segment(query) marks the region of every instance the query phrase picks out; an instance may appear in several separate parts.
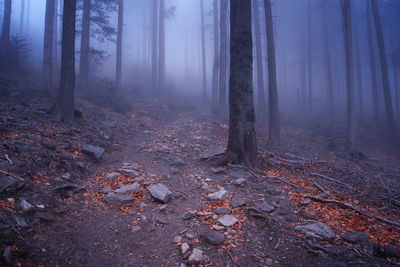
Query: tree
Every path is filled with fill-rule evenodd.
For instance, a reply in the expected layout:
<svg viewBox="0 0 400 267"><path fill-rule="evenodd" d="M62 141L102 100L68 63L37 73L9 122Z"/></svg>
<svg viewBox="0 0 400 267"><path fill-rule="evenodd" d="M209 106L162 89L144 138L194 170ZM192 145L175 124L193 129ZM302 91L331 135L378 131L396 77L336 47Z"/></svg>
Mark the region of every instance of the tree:
<svg viewBox="0 0 400 267"><path fill-rule="evenodd" d="M359 36L357 24L357 14L355 10L354 13L354 22L355 20L354 30L355 58L355 69L357 77L357 85L358 105L358 111L359 115L363 114L364 107L363 100L363 82L361 64L359 37Z"/></svg>
<svg viewBox="0 0 400 267"><path fill-rule="evenodd" d="M91 5L91 0L83 0L82 26L81 37L79 69L79 79L78 83L80 87L86 90L88 89L89 71L89 64L90 42L90 33L91 9L92 3Z"/></svg>
<svg viewBox="0 0 400 267"><path fill-rule="evenodd" d="M22 35L24 34L24 25L25 13L24 15L25 11L25 0L21 0L20 17L19 30L19 34Z"/></svg>
<svg viewBox="0 0 400 267"><path fill-rule="evenodd" d="M151 41L152 47L152 89L154 93L157 89L157 84L158 78L157 74L158 52L158 28L157 24L158 20L157 21L158 15L158 0L153 0L152 3L152 43Z"/></svg>
<svg viewBox="0 0 400 267"><path fill-rule="evenodd" d="M10 0L4 0L4 13L3 20L1 37L0 42L0 63L1 67L3 67L7 66L9 48L10 44L10 29L11 19L12 1Z"/></svg>
<svg viewBox="0 0 400 267"><path fill-rule="evenodd" d="M223 116L227 113L226 101L227 101L226 97L227 79L228 49L227 41L228 41L227 23L228 13L228 0L221 0L220 15L220 62L219 85L219 102L218 107L219 111L219 115Z"/></svg>
<svg viewBox="0 0 400 267"><path fill-rule="evenodd" d="M48 85L52 84L53 58L53 49L54 49L53 45L54 25L55 1L53 0L47 0L46 3L45 25L44 36L43 59L42 74L44 83Z"/></svg>
<svg viewBox="0 0 400 267"><path fill-rule="evenodd" d="M395 122L391 95L389 79L388 74L388 69L385 48L382 30L379 12L378 4L376 0L371 0L371 4L375 25L378 47L380 61L383 90L385 106L386 116L386 121L391 141L395 142L397 131Z"/></svg>
<svg viewBox="0 0 400 267"><path fill-rule="evenodd" d="M258 115L259 121L264 121L266 113L265 109L266 105L265 103L264 86L263 60L261 42L260 20L259 17L259 4L258 0L253 0L253 10L254 18L253 16L254 26L255 47L256 49L257 83L258 91Z"/></svg>
<svg viewBox="0 0 400 267"><path fill-rule="evenodd" d="M213 15L214 37L214 60L213 64L212 85L212 111L215 115L216 114L218 109L218 86L219 64L219 34L218 13L218 1L214 0L213 5Z"/></svg>
<svg viewBox="0 0 400 267"><path fill-rule="evenodd" d="M324 64L325 62L325 68L327 87L327 97L328 109L331 116L335 115L334 114L334 102L333 85L332 74L331 59L329 45L328 37L327 16L327 6L325 3L325 7L323 9L323 21L324 47L325 59Z"/></svg>
<svg viewBox="0 0 400 267"><path fill-rule="evenodd" d="M312 102L313 94L313 82L312 53L312 49L311 30L312 32L311 23L311 18L312 14L311 9L311 0L308 0L308 10L307 21L308 31L307 29L308 37L308 108L310 112L312 111L313 101Z"/></svg>
<svg viewBox="0 0 400 267"><path fill-rule="evenodd" d="M204 15L205 17L204 10L204 6L203 0L200 0L201 26L201 35L202 55L202 75L203 87L202 85L203 91L203 98L206 98L207 95L206 90L206 62L205 43L205 34Z"/></svg>
<svg viewBox="0 0 400 267"><path fill-rule="evenodd" d="M165 75L165 57L166 59L165 50L165 23L166 15L165 0L160 0L159 21L159 31L158 50L159 48L158 57L159 61L158 66L158 85L159 89L164 89Z"/></svg>
<svg viewBox="0 0 400 267"><path fill-rule="evenodd" d="M62 35L62 45L61 68L61 74L58 93L53 109L53 115L59 114L61 121L68 124L72 124L74 121L74 106L75 84L75 35L76 13L76 0L64 0Z"/></svg>
<svg viewBox="0 0 400 267"><path fill-rule="evenodd" d="M280 125L279 106L277 86L276 72L275 49L274 41L273 24L271 3L270 0L265 0L265 14L267 34L268 66L269 93L269 134L268 145L274 145L279 144L280 140Z"/></svg>
<svg viewBox="0 0 400 267"><path fill-rule="evenodd" d="M346 71L347 100L347 145L348 149L353 149L355 140L355 130L354 107L354 87L353 64L353 56L352 23L351 8L351 4L350 0L342 0L343 24L344 33L345 49Z"/></svg>
<svg viewBox="0 0 400 267"><path fill-rule="evenodd" d="M118 20L117 41L117 48L116 69L116 76L115 81L117 89L118 87L119 89L121 85L121 81L122 61L122 47L123 31L123 27L124 19L123 21L124 9L124 0L118 0Z"/></svg>
<svg viewBox="0 0 400 267"><path fill-rule="evenodd" d="M229 97L229 136L227 145L227 149L221 163L231 163L238 164L242 163L251 169L257 165L257 147L255 127L255 120L252 81L252 40L251 17L251 0L231 0L231 13L230 26L231 30L230 41L230 55L231 59L230 64Z"/></svg>

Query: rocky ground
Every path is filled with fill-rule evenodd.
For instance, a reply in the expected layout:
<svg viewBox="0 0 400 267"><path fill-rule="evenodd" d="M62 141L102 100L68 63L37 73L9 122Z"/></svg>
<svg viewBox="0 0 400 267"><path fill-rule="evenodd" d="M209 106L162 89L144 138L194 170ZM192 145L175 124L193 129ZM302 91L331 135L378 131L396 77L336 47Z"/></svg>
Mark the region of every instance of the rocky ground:
<svg viewBox="0 0 400 267"><path fill-rule="evenodd" d="M350 265L389 266L399 264L400 230L400 172L399 161L384 155L370 156L360 153L345 154L327 151L321 137L310 131L296 131L286 126L285 143L280 151L268 151L260 148L260 169L248 170L242 166L212 166L223 150L227 140L227 125L213 118L208 111L187 101L171 102L167 99L148 99L136 95L132 98L133 110L123 114L115 112L109 107L102 107L83 100L78 100L77 125L66 128L45 113L51 103L42 97L32 97L16 94L0 100L0 134L1 138L0 181L0 222L1 264L15 266L255 266L346 266Z"/></svg>

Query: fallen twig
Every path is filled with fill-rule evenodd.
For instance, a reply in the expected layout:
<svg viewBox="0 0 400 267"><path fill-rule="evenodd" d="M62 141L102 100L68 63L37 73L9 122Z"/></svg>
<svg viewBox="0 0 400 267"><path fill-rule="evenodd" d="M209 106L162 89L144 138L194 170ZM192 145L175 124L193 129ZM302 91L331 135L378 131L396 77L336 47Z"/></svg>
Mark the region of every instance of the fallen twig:
<svg viewBox="0 0 400 267"><path fill-rule="evenodd" d="M326 191L324 187L315 182L316 183L313 183L314 186L319 189L322 193L326 193Z"/></svg>
<svg viewBox="0 0 400 267"><path fill-rule="evenodd" d="M352 186L349 185L336 179L330 177L317 173L310 173L310 175L316 176L321 178L333 181L344 186L349 187L347 188L352 189Z"/></svg>
<svg viewBox="0 0 400 267"><path fill-rule="evenodd" d="M329 203L334 204L341 207L346 208L352 209L359 213L371 218L373 218L387 223L388 224L400 227L400 223L395 221L390 220L377 215L370 214L363 210L349 203L344 202L335 200L330 200L321 198L314 196L308 195L306 195L302 197L308 198L312 200L324 203Z"/></svg>
<svg viewBox="0 0 400 267"><path fill-rule="evenodd" d="M12 160L11 160L7 154L6 153L5 157L7 161L11 164L14 164Z"/></svg>
<svg viewBox="0 0 400 267"><path fill-rule="evenodd" d="M1 174L11 176L18 179L22 181L24 181L26 180L14 174L10 173L6 171L0 170L0 172Z"/></svg>

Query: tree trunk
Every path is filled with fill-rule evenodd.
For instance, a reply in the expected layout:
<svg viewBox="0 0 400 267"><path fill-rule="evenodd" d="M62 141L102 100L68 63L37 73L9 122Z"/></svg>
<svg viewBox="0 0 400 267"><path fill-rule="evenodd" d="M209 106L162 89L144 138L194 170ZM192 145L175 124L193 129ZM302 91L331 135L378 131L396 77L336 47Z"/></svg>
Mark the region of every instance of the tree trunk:
<svg viewBox="0 0 400 267"><path fill-rule="evenodd" d="M165 0L160 0L159 21L159 64L158 79L159 77L158 86L160 90L165 89L165 59L166 58L165 51L165 11L166 13L165 6Z"/></svg>
<svg viewBox="0 0 400 267"><path fill-rule="evenodd" d="M258 119L260 122L264 122L266 117L266 109L265 111L266 106L265 102L264 85L263 59L262 53L261 40L260 20L259 17L259 4L257 0L253 0L253 12L254 16L253 19L254 23L255 43L256 52L257 74L258 99Z"/></svg>
<svg viewBox="0 0 400 267"><path fill-rule="evenodd" d="M227 145L227 149L224 156L224 162L237 164L244 163L247 167L252 168L257 165L257 146L255 128L255 123L254 104L252 82L252 40L251 17L251 0L231 0L231 17L230 22L231 28L230 57L231 55L230 70L229 95L229 136Z"/></svg>
<svg viewBox="0 0 400 267"><path fill-rule="evenodd" d="M116 69L116 76L115 80L116 88L120 89L121 85L121 81L122 63L122 49L123 29L123 25L124 21L123 17L124 13L124 0L119 0L118 3L118 19L117 40L117 48Z"/></svg>
<svg viewBox="0 0 400 267"><path fill-rule="evenodd" d="M327 85L327 98L328 108L330 116L334 116L334 101L333 86L332 73L331 60L329 48L328 34L327 19L327 7L325 6L323 10L324 14L323 15L323 22L324 42L325 64L326 79Z"/></svg>
<svg viewBox="0 0 400 267"><path fill-rule="evenodd" d="M158 59L158 0L153 0L152 5L152 57L152 89L153 93L157 90L157 86L158 78L157 74L158 70L158 65L157 67Z"/></svg>
<svg viewBox="0 0 400 267"><path fill-rule="evenodd" d="M358 28L356 23L354 23L354 32L355 52L355 58L356 62L355 67L357 77L357 81L358 105L358 111L359 115L363 115L364 106L363 99L363 82L361 65L360 50L359 37ZM356 11L354 13L354 21L357 22Z"/></svg>
<svg viewBox="0 0 400 267"><path fill-rule="evenodd" d="M85 90L89 89L88 88L89 76L89 64L90 42L90 27L91 5L91 0L83 0L83 4L82 25L81 42L80 53L80 57L79 80L79 86ZM65 5L65 0L64 3Z"/></svg>
<svg viewBox="0 0 400 267"><path fill-rule="evenodd" d="M355 130L354 107L354 88L353 65L353 51L352 28L351 3L349 2L352 0L342 0L343 19L345 48L346 66L346 75L347 97L347 145L348 149L353 149L355 141Z"/></svg>
<svg viewBox="0 0 400 267"><path fill-rule="evenodd" d="M227 43L228 35L227 29L228 5L228 0L221 0L220 19L220 42L221 40L220 49L220 62L219 85L219 104L218 106L219 110L219 114L221 117L225 117L227 110L226 101L227 101L226 97L227 79L228 49Z"/></svg>
<svg viewBox="0 0 400 267"><path fill-rule="evenodd" d="M269 94L269 134L268 145L275 145L279 144L280 140L280 125L279 106L277 86L276 73L275 47L274 40L273 22L272 15L271 0L265 0L265 13L267 36L268 67Z"/></svg>
<svg viewBox="0 0 400 267"><path fill-rule="evenodd" d="M53 68L53 79L57 80L58 75L59 71L59 62L58 41L58 37L59 39L58 32L58 21L59 17L58 13L59 7L59 1L57 0L55 0L54 16L53 21L53 64L52 62Z"/></svg>
<svg viewBox="0 0 400 267"><path fill-rule="evenodd" d="M53 44L54 24L54 20L55 0L47 0L46 3L45 26L44 38L43 57L43 65L42 72L43 80L45 84L50 85L52 82L53 59Z"/></svg>
<svg viewBox="0 0 400 267"><path fill-rule="evenodd" d="M27 16L26 31L30 30L29 29L30 21L30 0L27 0L28 4L26 5L28 6L27 11Z"/></svg>
<svg viewBox="0 0 400 267"><path fill-rule="evenodd" d="M22 37L24 34L24 27L25 11L25 0L21 0L21 4L20 17L19 29L19 33Z"/></svg>
<svg viewBox="0 0 400 267"><path fill-rule="evenodd" d="M307 29L308 35L308 111L312 113L313 100L312 102L313 94L313 79L312 58L312 49L311 30L312 30L311 25L311 18L312 14L311 9L311 0L308 0L308 14L307 19L308 31Z"/></svg>
<svg viewBox="0 0 400 267"><path fill-rule="evenodd" d="M216 114L218 109L218 87L219 63L219 58L220 60L219 51L219 33L218 12L218 1L214 0L213 5L213 15L214 37L214 60L213 65L212 86L212 113Z"/></svg>
<svg viewBox="0 0 400 267"><path fill-rule="evenodd" d="M205 14L204 13L204 9L203 4L204 6L203 0L200 0L201 18L201 32L202 52L202 67L203 93L203 98L205 99L207 95L206 88L207 87L206 78L207 73L206 72L206 58L205 39L205 31L204 18Z"/></svg>
<svg viewBox="0 0 400 267"><path fill-rule="evenodd" d="M61 74L58 95L55 105L54 114L60 114L60 118L64 123L71 124L74 122L74 106L75 84L75 35L76 13L76 0L64 0L63 20L62 37L62 43Z"/></svg>
<svg viewBox="0 0 400 267"><path fill-rule="evenodd" d="M10 29L11 19L12 1L10 0L4 0L4 13L3 20L1 37L0 44L0 66L2 67L6 67L8 62L9 53L10 39Z"/></svg>
<svg viewBox="0 0 400 267"><path fill-rule="evenodd" d="M380 59L381 71L383 90L385 104L386 118L388 130L389 135L392 142L395 142L397 132L394 117L390 87L388 73L387 61L386 56L383 36L379 12L378 5L376 0L371 0L372 9L375 25L377 40Z"/></svg>

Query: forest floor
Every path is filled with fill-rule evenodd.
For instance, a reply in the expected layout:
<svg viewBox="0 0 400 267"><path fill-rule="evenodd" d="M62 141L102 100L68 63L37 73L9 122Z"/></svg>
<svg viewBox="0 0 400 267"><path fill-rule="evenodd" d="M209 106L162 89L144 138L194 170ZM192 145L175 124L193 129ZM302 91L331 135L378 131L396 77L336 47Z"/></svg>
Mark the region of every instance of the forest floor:
<svg viewBox="0 0 400 267"><path fill-rule="evenodd" d="M138 95L132 96L133 109L125 114L114 112L110 108L79 99L78 106L83 113L74 127L66 127L45 113L51 102L37 93L30 95L14 93L0 99L0 133L1 139L0 172L0 230L1 264L16 266L186 266L194 265L213 266L389 266L399 264L400 232L400 161L383 154L344 153L337 149L332 152L332 146L340 148L340 141L327 140L324 128L301 129L284 118L283 146L278 150L263 150L264 130L260 128L259 147L260 168L250 171L242 166L213 167L213 163L226 145L228 125L211 116L207 109L184 99L172 101L167 98L151 99ZM150 193L151 189L164 191L165 204L155 200ZM160 183L169 189L153 187Z"/></svg>

